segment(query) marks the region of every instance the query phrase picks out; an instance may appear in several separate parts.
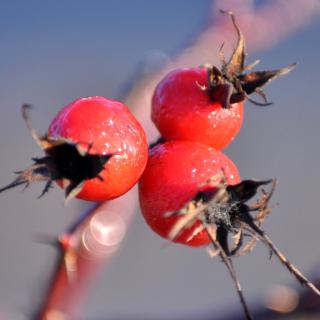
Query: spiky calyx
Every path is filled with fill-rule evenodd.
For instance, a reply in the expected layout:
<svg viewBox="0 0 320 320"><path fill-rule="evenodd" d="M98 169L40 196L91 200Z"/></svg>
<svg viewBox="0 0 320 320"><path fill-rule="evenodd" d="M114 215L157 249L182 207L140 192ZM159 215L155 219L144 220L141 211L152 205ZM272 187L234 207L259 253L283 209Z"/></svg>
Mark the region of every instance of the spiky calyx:
<svg viewBox="0 0 320 320"><path fill-rule="evenodd" d="M47 193L52 185L53 181L61 182L65 190L65 202L77 195L82 189L83 184L86 180L96 178L103 180L99 173L103 170L105 165L112 156L112 154L94 154L90 153L93 146L90 144L85 148L84 143L76 142L63 138L54 138L47 135L41 136L33 128L29 119L28 112L32 107L26 104L22 106L22 115L33 138L45 153L44 157L32 159L34 163L23 171L15 172L19 175L13 182L0 189L0 193L4 191L20 185L24 185L28 187L30 183L43 181L47 183L39 197Z"/></svg>
<svg viewBox="0 0 320 320"><path fill-rule="evenodd" d="M291 71L296 66L296 62L286 67L274 70L266 70L246 73L258 64L261 60L258 60L251 64L245 65L246 52L245 51L245 40L243 35L235 20L233 13L229 11L225 11L221 10L222 13L230 16L234 27L238 36L238 43L228 62L226 62L222 51L223 45L220 49L220 54L222 65L220 69L215 66L210 65L206 65L207 71L208 86L200 86L201 89L207 92L210 98L215 101L219 101L224 108L230 108L233 103L244 101L246 99L256 105L263 106L267 106L271 104L262 90L263 87L273 80ZM258 102L248 97L253 93L258 94L263 100L263 102Z"/></svg>

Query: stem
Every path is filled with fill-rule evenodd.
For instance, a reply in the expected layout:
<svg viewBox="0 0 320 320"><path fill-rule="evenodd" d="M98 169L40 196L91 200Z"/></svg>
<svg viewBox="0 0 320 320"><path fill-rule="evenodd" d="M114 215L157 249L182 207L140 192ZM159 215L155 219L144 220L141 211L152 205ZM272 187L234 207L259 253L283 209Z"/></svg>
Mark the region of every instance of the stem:
<svg viewBox="0 0 320 320"><path fill-rule="evenodd" d="M135 189L118 199L95 206L90 210L81 215L78 220L61 235L57 243L58 255L56 266L53 271L51 280L48 287L47 292L39 309L33 319L36 320L52 320L68 318L75 319L81 314L81 307L86 296L88 287L106 264L111 262L112 258L118 250L135 211L136 195ZM108 226L113 231L111 232L103 226ZM105 228L107 233L102 234Z"/></svg>
<svg viewBox="0 0 320 320"><path fill-rule="evenodd" d="M300 283L300 284L305 286L312 290L313 292L319 296L320 296L320 291L310 280L306 278L300 270L291 263L279 249L275 246L270 238L265 234L263 236L259 236L261 239L270 249L278 258L283 265L288 269L290 273L292 273L295 277Z"/></svg>
<svg viewBox="0 0 320 320"><path fill-rule="evenodd" d="M222 260L226 266L234 283L237 292L247 320L253 320L253 318L250 312L244 297L243 294L241 286L239 281L232 261L230 258L223 249L219 242L214 239L216 238L212 234L209 227L206 225L204 225L206 232L212 243L215 248L215 249L219 250L219 254Z"/></svg>

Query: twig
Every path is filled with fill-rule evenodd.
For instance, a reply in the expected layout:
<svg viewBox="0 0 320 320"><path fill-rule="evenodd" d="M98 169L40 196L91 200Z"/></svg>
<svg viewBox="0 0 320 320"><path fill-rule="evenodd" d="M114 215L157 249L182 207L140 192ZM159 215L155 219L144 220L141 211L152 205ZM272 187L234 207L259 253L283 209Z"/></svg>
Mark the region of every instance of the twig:
<svg viewBox="0 0 320 320"><path fill-rule="evenodd" d="M207 234L216 250L218 250L220 256L222 260L226 266L234 283L237 292L242 306L247 320L253 320L253 318L250 312L247 304L245 299L243 295L242 289L235 270L233 263L231 259L226 253L218 241L215 240L213 235L210 231L210 227L205 225L205 229Z"/></svg>

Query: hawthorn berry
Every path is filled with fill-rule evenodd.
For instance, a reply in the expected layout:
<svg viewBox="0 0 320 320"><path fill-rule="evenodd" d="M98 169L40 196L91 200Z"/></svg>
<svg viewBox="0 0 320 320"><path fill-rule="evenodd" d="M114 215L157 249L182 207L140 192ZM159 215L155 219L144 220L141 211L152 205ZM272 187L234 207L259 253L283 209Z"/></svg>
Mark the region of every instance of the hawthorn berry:
<svg viewBox="0 0 320 320"><path fill-rule="evenodd" d="M157 86L153 95L151 117L162 136L166 140L183 140L196 141L213 147L219 150L225 148L235 137L243 124L243 106L246 99L258 105L265 106L270 105L261 89L265 85L272 80L289 72L295 65L276 70L267 71L247 72L255 66L259 61L249 65L245 65L245 44L243 35L236 23L233 15L229 12L223 12L230 15L238 36L238 43L229 61L225 61L221 51L222 65L220 69L215 66L207 65L205 67L177 69L166 75ZM262 97L263 103L258 103L249 97L254 92Z"/></svg>
<svg viewBox="0 0 320 320"><path fill-rule="evenodd" d="M200 191L207 188L206 181L210 178L219 174L223 170L228 184L232 185L240 182L238 170L232 161L222 153L212 148L195 142L185 141L169 141L163 144L160 144L151 149L147 165L139 183L139 194L141 210L146 221L153 230L161 236L168 239L170 231L179 218L178 216L166 216L166 214L180 209ZM172 240L191 246L200 246L207 245L211 242L204 230L196 232L201 223L197 222L192 226L183 231L180 235ZM221 178L217 178L211 189L216 190L215 188L220 182Z"/></svg>
<svg viewBox="0 0 320 320"><path fill-rule="evenodd" d="M148 148L144 130L129 110L127 106L120 102L102 97L97 96L77 99L60 110L49 126L48 133L42 137L37 134L30 124L27 112L29 105L23 105L23 115L33 137L46 154L43 158L33 158L34 164L24 171L18 173L18 177L10 184L0 190L0 192L24 183L27 187L32 181L45 181L46 185L43 191L42 196L49 188L54 180L65 189L66 199L74 197L92 201L102 201L115 198L125 193L138 181L146 165L148 154Z"/></svg>
<svg viewBox="0 0 320 320"><path fill-rule="evenodd" d="M186 68L172 71L159 83L154 93L152 100L152 119L165 140L186 140L200 142L220 150L230 143L240 129L243 121L243 102L234 103L231 108L222 108L221 103L217 100L212 100L207 93L199 88L199 84L207 85L207 68Z"/></svg>

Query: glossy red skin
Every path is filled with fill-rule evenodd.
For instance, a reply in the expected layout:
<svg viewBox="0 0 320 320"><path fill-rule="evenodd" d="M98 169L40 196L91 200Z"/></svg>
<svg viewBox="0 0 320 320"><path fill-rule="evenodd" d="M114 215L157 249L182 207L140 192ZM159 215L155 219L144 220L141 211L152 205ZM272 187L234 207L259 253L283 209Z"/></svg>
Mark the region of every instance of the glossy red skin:
<svg viewBox="0 0 320 320"><path fill-rule="evenodd" d="M198 191L207 188L198 186L213 176L221 172L222 167L225 173L227 182L229 185L240 183L240 177L237 169L235 165L227 156L212 148L195 142L170 141L155 147L150 151L149 158L146 168L139 182L139 190L140 204L142 212L146 221L152 229L162 237L167 238L168 234L179 217L166 217L164 213L176 211L181 208L196 195ZM200 225L198 221L194 226L182 232L174 241L190 246L201 246L209 244L210 240L204 230L200 232L190 240L188 240L194 229Z"/></svg>
<svg viewBox="0 0 320 320"><path fill-rule="evenodd" d="M117 101L108 99L103 97L89 97L78 99L61 109L50 125L48 131L49 135L55 137L63 137L71 140L75 142L81 142L86 146L91 143L93 144L90 154L115 154L106 164L100 175L105 181L102 181L97 178L91 179L86 181L82 191L78 194L77 198L94 201L102 201L118 197L128 191L137 181L140 177L145 167L148 156L148 147L144 130L135 118L130 112L127 106Z"/></svg>
<svg viewBox="0 0 320 320"><path fill-rule="evenodd" d="M209 97L208 93L200 89L199 86L208 85L206 68L191 68L189 69L178 69L173 71L166 75L156 88L152 100L152 112L151 117L156 126L165 140L186 140L199 142L213 147L219 150L223 149L232 141L239 131L242 125L243 119L243 102L232 104L230 108L224 109L219 102L213 102Z"/></svg>

